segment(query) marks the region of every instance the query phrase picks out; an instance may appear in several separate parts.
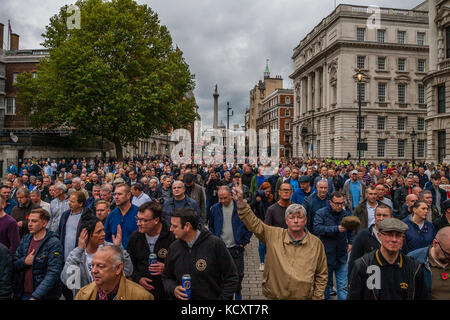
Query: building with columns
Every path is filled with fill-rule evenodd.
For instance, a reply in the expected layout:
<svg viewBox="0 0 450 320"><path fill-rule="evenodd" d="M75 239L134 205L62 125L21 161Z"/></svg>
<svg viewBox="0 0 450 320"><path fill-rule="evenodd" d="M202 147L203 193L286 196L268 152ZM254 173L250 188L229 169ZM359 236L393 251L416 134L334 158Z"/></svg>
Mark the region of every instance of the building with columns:
<svg viewBox="0 0 450 320"><path fill-rule="evenodd" d="M361 96L361 141L368 143L368 151L361 151L361 158L369 160L385 160L406 161L411 159L412 149L410 134L413 128L417 134L415 154L417 160L426 159L427 133L425 123L427 112L424 86L422 79L427 73L429 64L428 51L429 36L428 25L428 13L420 8L411 10L387 8L380 8L380 25L373 25L371 18L373 14L366 6L340 4L331 14L326 17L303 39L293 51L294 72L290 76L294 83L294 95L293 144L295 157L311 157L346 159L350 153L350 158L354 160L358 158L357 146L358 134L358 97ZM365 76L360 83L355 75L361 71Z"/></svg>
<svg viewBox="0 0 450 320"><path fill-rule="evenodd" d="M428 127L427 133L427 159L436 163L450 163L450 61L450 1L429 0L421 6L429 10L429 37L430 41L429 64L429 73L424 77L423 81L426 86L427 108L426 126Z"/></svg>

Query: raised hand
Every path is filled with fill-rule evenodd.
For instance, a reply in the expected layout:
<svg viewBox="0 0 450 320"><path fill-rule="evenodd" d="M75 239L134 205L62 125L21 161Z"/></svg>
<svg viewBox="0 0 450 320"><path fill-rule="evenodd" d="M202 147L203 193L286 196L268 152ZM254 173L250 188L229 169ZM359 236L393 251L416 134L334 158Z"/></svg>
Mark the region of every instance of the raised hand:
<svg viewBox="0 0 450 320"><path fill-rule="evenodd" d="M85 227L81 232L78 241L78 247L82 250L84 250L86 248L88 239L88 233Z"/></svg>
<svg viewBox="0 0 450 320"><path fill-rule="evenodd" d="M117 228L116 236L112 235L112 239L114 244L115 245L119 246L121 244L122 238L122 233L120 225L118 225Z"/></svg>

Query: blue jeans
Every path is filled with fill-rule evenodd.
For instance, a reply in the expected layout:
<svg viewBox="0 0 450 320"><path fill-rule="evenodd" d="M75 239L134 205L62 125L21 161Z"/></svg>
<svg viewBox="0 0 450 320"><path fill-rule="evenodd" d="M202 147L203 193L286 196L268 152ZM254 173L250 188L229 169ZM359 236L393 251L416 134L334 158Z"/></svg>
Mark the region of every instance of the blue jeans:
<svg viewBox="0 0 450 320"><path fill-rule="evenodd" d="M260 259L260 263L264 263L265 261L266 250L266 246L261 242L259 240L258 250Z"/></svg>
<svg viewBox="0 0 450 320"><path fill-rule="evenodd" d="M336 278L337 296L338 300L346 300L348 292L347 282L348 272L348 263L342 264L337 263L335 267L328 266L328 282L324 293L325 297L325 300L329 300L331 291L333 286L333 272Z"/></svg>

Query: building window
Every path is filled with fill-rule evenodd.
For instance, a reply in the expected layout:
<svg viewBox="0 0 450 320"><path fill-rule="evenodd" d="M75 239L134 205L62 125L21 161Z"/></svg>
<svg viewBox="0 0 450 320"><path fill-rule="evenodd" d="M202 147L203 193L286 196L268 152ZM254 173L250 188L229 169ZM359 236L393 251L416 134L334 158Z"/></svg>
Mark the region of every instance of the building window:
<svg viewBox="0 0 450 320"><path fill-rule="evenodd" d="M289 135L285 135L285 143L290 143L290 136Z"/></svg>
<svg viewBox="0 0 450 320"><path fill-rule="evenodd" d="M425 156L425 140L421 139L420 138L417 142L417 156L420 158L424 158Z"/></svg>
<svg viewBox="0 0 450 320"><path fill-rule="evenodd" d="M384 57L378 57L378 70L386 70L386 58Z"/></svg>
<svg viewBox="0 0 450 320"><path fill-rule="evenodd" d="M418 64L417 68L418 72L425 72L425 61L427 60L423 59L418 59Z"/></svg>
<svg viewBox="0 0 450 320"><path fill-rule="evenodd" d="M290 116L290 109L286 109L286 116Z"/></svg>
<svg viewBox="0 0 450 320"><path fill-rule="evenodd" d="M425 43L425 33L423 32L418 32L417 35L417 44L420 45L424 45Z"/></svg>
<svg viewBox="0 0 450 320"><path fill-rule="evenodd" d="M450 58L450 27L447 27L446 30L446 57L447 59Z"/></svg>
<svg viewBox="0 0 450 320"><path fill-rule="evenodd" d="M330 129L331 133L334 133L335 129L335 117L331 117L330 120Z"/></svg>
<svg viewBox="0 0 450 320"><path fill-rule="evenodd" d="M317 125L316 129L317 127L316 132L318 132L320 133L320 120L317 120Z"/></svg>
<svg viewBox="0 0 450 320"><path fill-rule="evenodd" d="M385 130L386 124L386 117L380 116L378 116L377 126L377 130Z"/></svg>
<svg viewBox="0 0 450 320"><path fill-rule="evenodd" d="M365 83L357 83L357 99L361 99L361 101L365 101L366 97L366 93L365 89L366 89Z"/></svg>
<svg viewBox="0 0 450 320"><path fill-rule="evenodd" d="M17 80L18 73L16 72L14 73L13 74L13 84L16 84Z"/></svg>
<svg viewBox="0 0 450 320"><path fill-rule="evenodd" d="M406 71L406 59L404 58L399 58L398 61L398 71Z"/></svg>
<svg viewBox="0 0 450 320"><path fill-rule="evenodd" d="M290 121L286 121L285 124L285 130L290 130Z"/></svg>
<svg viewBox="0 0 450 320"><path fill-rule="evenodd" d="M445 113L446 108L445 101L445 85L441 85L437 87L438 95L438 113Z"/></svg>
<svg viewBox="0 0 450 320"><path fill-rule="evenodd" d="M417 127L418 131L425 131L425 119L421 117L420 116L417 120Z"/></svg>
<svg viewBox="0 0 450 320"><path fill-rule="evenodd" d="M398 85L398 102L402 104L406 103L406 84L401 83L399 84Z"/></svg>
<svg viewBox="0 0 450 320"><path fill-rule="evenodd" d="M423 84L419 84L418 87L418 103L421 104L425 104L425 86Z"/></svg>
<svg viewBox="0 0 450 320"><path fill-rule="evenodd" d="M7 100L6 113L4 114L9 115L15 115L16 113L16 99L12 97L7 97Z"/></svg>
<svg viewBox="0 0 450 320"><path fill-rule="evenodd" d="M365 41L365 28L357 28L357 41Z"/></svg>
<svg viewBox="0 0 450 320"><path fill-rule="evenodd" d="M386 140L384 139L378 139L377 148L377 157L385 157L385 150Z"/></svg>
<svg viewBox="0 0 450 320"><path fill-rule="evenodd" d="M33 72L32 75L33 78L37 78L38 77L37 72Z"/></svg>
<svg viewBox="0 0 450 320"><path fill-rule="evenodd" d="M290 97L286 97L285 100L285 104L290 104Z"/></svg>
<svg viewBox="0 0 450 320"><path fill-rule="evenodd" d="M357 68L360 69L365 69L365 63L366 57L364 56L357 56Z"/></svg>
<svg viewBox="0 0 450 320"><path fill-rule="evenodd" d="M359 117L358 115L357 118L357 129L359 129L364 130L365 128L365 117L363 116Z"/></svg>
<svg viewBox="0 0 450 320"><path fill-rule="evenodd" d="M386 102L386 90L387 84L385 83L378 83L378 98L379 102Z"/></svg>
<svg viewBox="0 0 450 320"><path fill-rule="evenodd" d="M406 141L402 139L399 139L398 142L398 157L402 158L405 157L405 147Z"/></svg>
<svg viewBox="0 0 450 320"><path fill-rule="evenodd" d="M405 44L406 35L406 31L398 31L397 34L397 43L400 44Z"/></svg>
<svg viewBox="0 0 450 320"><path fill-rule="evenodd" d="M398 130L400 131L404 131L406 126L406 118L404 117L398 117Z"/></svg>
<svg viewBox="0 0 450 320"><path fill-rule="evenodd" d="M377 30L377 41L380 43L384 43L385 41L385 30Z"/></svg>

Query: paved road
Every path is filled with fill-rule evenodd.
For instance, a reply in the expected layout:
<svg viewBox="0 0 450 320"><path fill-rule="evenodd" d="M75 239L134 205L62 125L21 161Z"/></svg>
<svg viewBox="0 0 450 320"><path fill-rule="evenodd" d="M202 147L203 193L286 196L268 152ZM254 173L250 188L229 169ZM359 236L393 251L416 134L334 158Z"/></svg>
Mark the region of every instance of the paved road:
<svg viewBox="0 0 450 320"><path fill-rule="evenodd" d="M263 272L259 270L259 265L258 242L257 238L253 235L249 244L246 246L244 259L245 263L245 268L244 277L242 283L242 298L245 300L257 300L266 299L262 294L261 284L262 280L262 276Z"/></svg>

